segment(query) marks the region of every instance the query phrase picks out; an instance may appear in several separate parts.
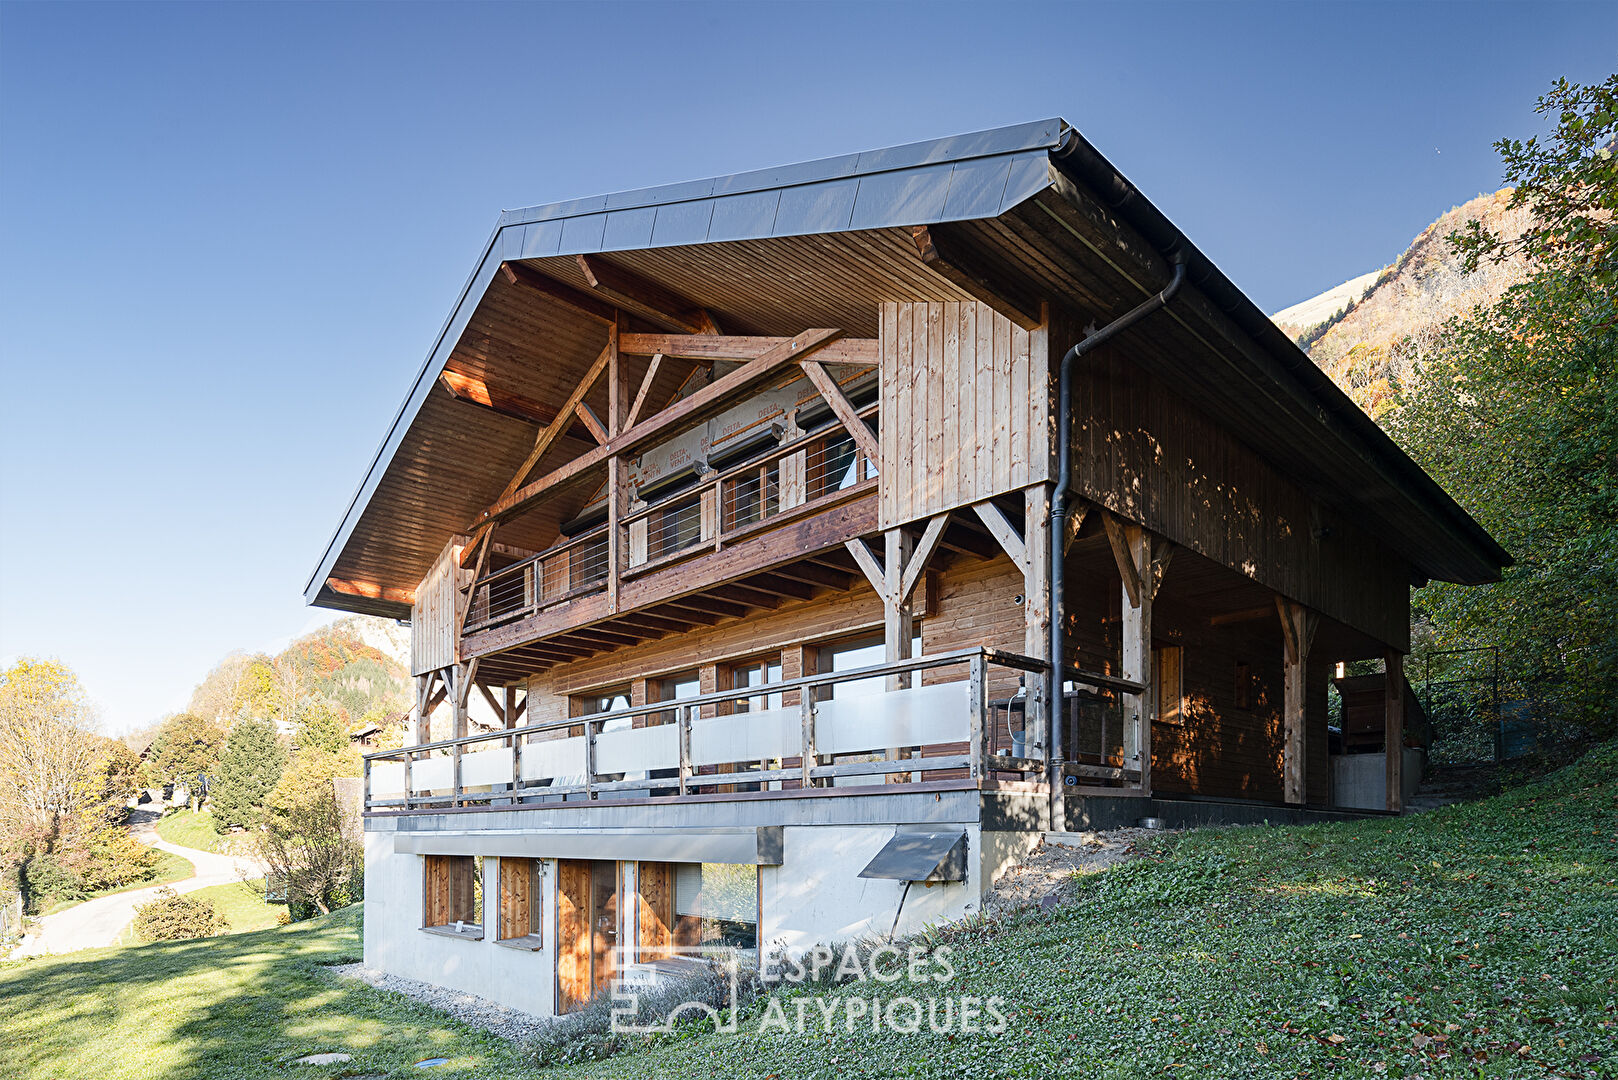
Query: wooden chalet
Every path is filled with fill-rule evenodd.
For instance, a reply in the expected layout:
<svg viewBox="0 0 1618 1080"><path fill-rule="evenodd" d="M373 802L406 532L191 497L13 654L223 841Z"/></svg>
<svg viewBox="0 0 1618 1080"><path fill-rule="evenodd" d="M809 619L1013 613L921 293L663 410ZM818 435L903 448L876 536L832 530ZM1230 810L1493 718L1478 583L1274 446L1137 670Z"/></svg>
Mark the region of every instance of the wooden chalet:
<svg viewBox="0 0 1618 1080"><path fill-rule="evenodd" d="M1378 718L1356 697L1356 749L1381 754L1379 806L1400 809L1405 681L1410 586L1494 581L1509 557L1075 130L1053 120L787 167L505 212L305 590L311 604L411 621L416 745L370 756L367 780L367 961L395 973L475 990L534 1012L565 1011L635 968L659 968L693 945L793 948L970 912L997 871L1048 830L1137 820L1278 819L1334 808L1327 690L1337 664L1377 658L1388 671ZM504 726L471 731L474 706Z"/></svg>

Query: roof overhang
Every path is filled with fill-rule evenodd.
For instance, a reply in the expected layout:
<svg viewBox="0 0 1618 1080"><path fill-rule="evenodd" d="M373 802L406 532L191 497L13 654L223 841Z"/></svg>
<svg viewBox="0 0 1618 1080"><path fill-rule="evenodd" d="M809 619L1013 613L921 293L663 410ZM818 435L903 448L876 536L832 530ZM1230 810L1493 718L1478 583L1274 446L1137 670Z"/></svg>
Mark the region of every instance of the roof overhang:
<svg viewBox="0 0 1618 1080"><path fill-rule="evenodd" d="M1130 306L1162 282L1146 280L1155 259L1176 248L1190 255L1192 292L1241 344L1251 368L1241 378L1262 384L1274 407L1288 412L1293 435L1305 431L1331 460L1350 462L1357 475L1341 477L1341 487L1364 489L1381 537L1425 577L1461 581L1492 581L1510 558L1170 222L1063 120L1050 120L778 168L504 212L305 587L308 603L392 617L409 617L411 591L441 547L497 495L535 431L497 408L471 412L439 382L454 356L490 361L502 334L516 334L509 312L497 310L507 288L501 265L518 262L566 279L579 256L602 255L712 306L756 331L793 334L810 325L841 326L857 334L882 300L971 300L971 294L921 264L909 233L918 225L970 232L1005 246L989 260L1012 278L1027 273L1014 254L1030 245L1070 244L1061 259L1093 259L1118 287L1117 306ZM1119 236L1114 250L1035 235L1054 201L1076 197L1095 203ZM562 345L521 360L524 368L577 376L598 347L558 321L528 335ZM794 303L820 308L798 327L764 325ZM771 261L808 270L747 282L749 268ZM448 462L447 454L455 447L490 464L485 475ZM408 520L385 520L379 505L413 503ZM1285 469L1295 452L1266 454Z"/></svg>

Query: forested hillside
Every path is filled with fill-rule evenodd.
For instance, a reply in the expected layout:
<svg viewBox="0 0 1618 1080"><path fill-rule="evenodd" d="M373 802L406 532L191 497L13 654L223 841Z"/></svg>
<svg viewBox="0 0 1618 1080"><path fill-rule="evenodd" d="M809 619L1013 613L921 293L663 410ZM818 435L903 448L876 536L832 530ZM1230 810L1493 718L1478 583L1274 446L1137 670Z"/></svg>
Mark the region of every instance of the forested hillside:
<svg viewBox="0 0 1618 1080"><path fill-rule="evenodd" d="M1408 379L1418 358L1434 349L1448 319L1497 301L1508 288L1527 277L1528 261L1518 252L1501 262L1487 262L1468 274L1463 257L1447 238L1474 223L1514 242L1532 220L1528 208L1512 205L1512 191L1506 188L1451 209L1422 231L1392 263L1272 316L1351 397L1375 418L1390 408L1396 386Z"/></svg>

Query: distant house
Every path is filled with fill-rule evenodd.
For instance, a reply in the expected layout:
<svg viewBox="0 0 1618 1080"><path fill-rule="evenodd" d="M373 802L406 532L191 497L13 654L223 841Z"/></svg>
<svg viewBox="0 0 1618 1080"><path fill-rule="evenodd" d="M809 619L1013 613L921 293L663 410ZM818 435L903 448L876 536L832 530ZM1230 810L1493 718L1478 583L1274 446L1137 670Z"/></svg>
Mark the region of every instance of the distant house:
<svg viewBox="0 0 1618 1080"><path fill-rule="evenodd" d="M916 929L974 911L997 873L1051 830L1165 819L1287 820L1333 811L1326 704L1333 665L1375 658L1387 666L1380 708L1355 713L1378 808L1400 809L1410 586L1495 581L1509 556L1318 370L1196 247L1071 127L1053 120L775 169L506 212L499 222L305 590L312 604L411 620L414 747L371 757L366 786L366 963L541 1013L562 1012L701 945L724 946L754 961L763 950ZM483 700L504 727L468 732L470 701Z"/></svg>
<svg viewBox="0 0 1618 1080"><path fill-rule="evenodd" d="M349 730L349 737L352 744L364 750L375 750L381 745L386 733L393 731L402 735L409 732L412 722L410 712L389 714L383 722L368 722Z"/></svg>

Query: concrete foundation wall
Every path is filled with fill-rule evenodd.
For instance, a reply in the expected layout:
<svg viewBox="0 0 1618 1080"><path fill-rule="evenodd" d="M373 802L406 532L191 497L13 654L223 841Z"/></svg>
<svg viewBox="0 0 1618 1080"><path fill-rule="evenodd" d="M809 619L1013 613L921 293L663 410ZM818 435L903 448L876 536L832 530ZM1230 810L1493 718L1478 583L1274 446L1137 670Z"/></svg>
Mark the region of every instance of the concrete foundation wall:
<svg viewBox="0 0 1618 1080"><path fill-rule="evenodd" d="M797 955L812 946L875 936L886 937L898 916L897 936L917 932L926 926L957 919L978 910L983 885L981 829L975 825L962 826L967 836L967 881L911 886L900 910L903 881L859 878L859 873L896 833L892 826L790 827L785 830L783 865L764 867L761 876L763 922L759 932L764 949L780 948Z"/></svg>
<svg viewBox="0 0 1618 1080"><path fill-rule="evenodd" d="M555 873L545 874L543 895L545 930L542 949L535 951L514 949L496 944L498 886L496 860L486 860L484 890L485 938L481 941L452 938L423 931L423 856L395 853L393 833L366 833L364 952L365 965L392 974L474 994L535 1015L550 1015L554 1012Z"/></svg>

